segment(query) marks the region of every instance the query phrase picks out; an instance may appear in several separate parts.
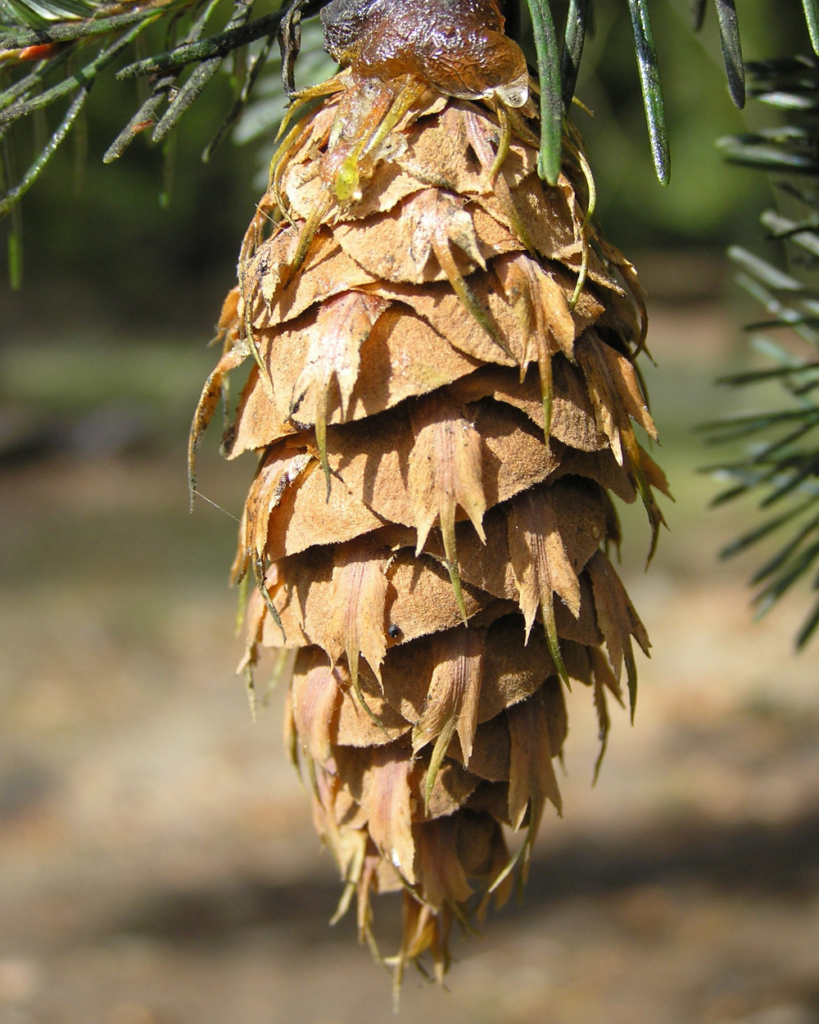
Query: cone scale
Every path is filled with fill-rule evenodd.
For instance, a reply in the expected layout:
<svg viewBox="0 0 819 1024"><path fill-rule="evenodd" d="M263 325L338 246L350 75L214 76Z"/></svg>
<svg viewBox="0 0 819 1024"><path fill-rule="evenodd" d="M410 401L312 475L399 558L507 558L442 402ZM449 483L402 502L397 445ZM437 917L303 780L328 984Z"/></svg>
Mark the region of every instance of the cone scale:
<svg viewBox="0 0 819 1024"><path fill-rule="evenodd" d="M222 311L223 356L208 380L193 422L191 456L220 399L227 375L247 361L252 365L222 446L230 459L252 450L260 458L242 518L233 580L250 580L244 667L253 668L263 647L277 649L289 668L286 741L311 786L315 826L338 862L344 886L339 913L354 905L361 939L374 948L372 894L403 892L403 940L391 962L399 980L405 964L428 955L438 977L447 969L451 923L466 925L525 878L532 845L547 804L562 812L554 766L567 734L564 689L576 682L592 691L604 746L608 726L607 694L620 701L624 674L633 704L637 688L633 641L647 652L649 640L608 555L621 539L612 494L627 502L643 499L655 538L661 519L652 488L666 491L665 477L635 438L634 424L657 438L633 363L646 337L645 311L633 267L602 238L587 210L591 186L579 136L567 121L562 174L553 189L537 177L538 116L527 94L525 62L493 4L466 4L461 22L484 47L466 75L425 41L378 20L376 5L361 14L353 38L336 0L323 16L328 49L348 69L295 102L239 258L239 280ZM524 836L512 857L506 837L517 830Z"/></svg>

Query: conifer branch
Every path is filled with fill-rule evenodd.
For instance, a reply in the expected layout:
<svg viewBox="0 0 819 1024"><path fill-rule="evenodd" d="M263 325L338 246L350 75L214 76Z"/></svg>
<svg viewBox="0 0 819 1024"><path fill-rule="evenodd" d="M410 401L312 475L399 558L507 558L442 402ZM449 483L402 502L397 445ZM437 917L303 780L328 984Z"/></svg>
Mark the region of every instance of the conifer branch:
<svg viewBox="0 0 819 1024"><path fill-rule="evenodd" d="M148 3L129 10L106 0L0 0L0 125L6 125L72 97L101 75L148 25L164 21L170 33L184 18L201 25L193 0ZM286 90L292 86L292 68L301 43L300 20L315 16L323 6L322 0L292 0L291 5L252 19L250 0L237 0L225 29L205 37L190 30L182 42L127 64L116 73L120 81L160 75L151 85L150 97L131 118L104 155L107 163L117 158L138 133L150 125L154 142L166 138L231 53L258 40L267 40L252 58L253 73L246 78L239 96L225 118L219 139L249 103L253 90L267 79L263 73L273 51L270 41L281 33ZM540 79L542 135L539 165L542 176L554 182L560 160L562 118L571 103L593 10L593 0L569 0L568 11L556 0L510 0L506 29L520 32L520 9L525 3L530 11ZM658 60L650 20L651 0L623 0L621 16L630 18L653 159L659 181L667 184L670 173L669 145ZM740 32L734 0L714 0L730 92L738 107L744 103L745 89ZM810 174L817 161L806 148L792 154L775 156L753 141L755 162L788 160ZM809 101L798 84L784 96L763 91L763 102L801 108ZM804 14L815 50L819 50L819 0L803 0ZM696 0L692 9L693 28L698 29L706 18L707 0ZM76 55L90 47L95 51L77 70ZM749 140L738 141L732 158L740 159ZM193 70L181 86L177 83L181 72L193 64ZM4 198L21 194L11 181ZM204 22L214 6L225 4L227 0L211 0ZM560 41L554 26L565 24ZM202 156L206 159L214 149L210 145Z"/></svg>
<svg viewBox="0 0 819 1024"><path fill-rule="evenodd" d="M713 499L716 505L753 493L762 509L776 512L723 549L722 557L732 557L770 539L774 534L787 535L783 544L755 573L750 583L759 588L754 600L762 615L797 583L813 572L812 589L819 592L819 390L819 357L804 355L804 346L819 350L819 294L812 282L819 257L819 163L815 156L819 142L819 60L813 57L779 59L747 66L752 76L751 94L763 102L788 111L785 125L719 141L727 161L776 174L774 181L801 213L796 217L769 210L760 218L770 240L787 246L793 273L788 273L756 255L734 246L728 256L742 269L736 281L765 308L767 318L749 325L753 348L773 365L727 376L719 382L737 388L768 382L778 383L785 394L783 406L762 412L746 413L703 425L712 443L753 439L740 457L711 468L730 485ZM805 645L819 626L819 598L814 598L807 618L797 637L797 648ZM776 330L776 338L755 332Z"/></svg>

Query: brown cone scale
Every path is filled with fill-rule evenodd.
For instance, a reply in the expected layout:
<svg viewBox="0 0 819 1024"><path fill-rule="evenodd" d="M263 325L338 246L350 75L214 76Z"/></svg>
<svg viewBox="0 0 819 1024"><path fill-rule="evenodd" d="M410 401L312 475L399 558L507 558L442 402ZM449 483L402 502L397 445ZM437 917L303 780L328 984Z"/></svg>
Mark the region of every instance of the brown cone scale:
<svg viewBox="0 0 819 1024"><path fill-rule="evenodd" d="M608 729L607 691L620 701L624 668L633 704L636 682L633 640L646 652L649 640L606 552L621 539L611 495L645 502L655 535L661 519L651 489L666 490L664 475L635 439L634 424L656 437L633 363L646 335L642 296L631 265L586 222L587 190L579 141L571 125L561 180L551 189L536 176L537 122L530 102L514 110L498 84L460 96L416 69L392 79L356 65L322 88L319 106L297 105L240 256L239 282L223 308L224 355L208 381L194 421L191 452L219 402L226 375L248 360L251 368L223 444L229 458L251 449L261 457L243 517L233 579L255 581L247 611L249 644L244 666L255 665L261 646L293 651L286 725L289 744L312 784L315 825L338 861L345 887L340 912L355 903L361 937L373 946L371 895L403 890L404 930L395 970L428 953L439 976L447 967L450 924L482 914L491 899L505 900L516 870L523 877L546 804L562 811L554 764L568 732L563 690L573 679L592 691L603 740ZM512 859L504 836L520 829L526 838Z"/></svg>

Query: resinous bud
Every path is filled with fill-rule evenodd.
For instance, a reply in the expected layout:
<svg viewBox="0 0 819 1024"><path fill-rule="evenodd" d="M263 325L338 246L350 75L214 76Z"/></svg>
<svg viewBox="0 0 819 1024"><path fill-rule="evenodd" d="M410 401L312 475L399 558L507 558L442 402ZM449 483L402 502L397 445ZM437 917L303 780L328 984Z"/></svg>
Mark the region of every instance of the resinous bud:
<svg viewBox="0 0 819 1024"><path fill-rule="evenodd" d="M496 96L509 107L522 107L528 98L528 71L524 55L518 44L503 34L504 20L494 0L331 0L321 13L327 51L341 64L350 66L358 76L391 79L410 74L421 79L445 94L464 99L485 99Z"/></svg>

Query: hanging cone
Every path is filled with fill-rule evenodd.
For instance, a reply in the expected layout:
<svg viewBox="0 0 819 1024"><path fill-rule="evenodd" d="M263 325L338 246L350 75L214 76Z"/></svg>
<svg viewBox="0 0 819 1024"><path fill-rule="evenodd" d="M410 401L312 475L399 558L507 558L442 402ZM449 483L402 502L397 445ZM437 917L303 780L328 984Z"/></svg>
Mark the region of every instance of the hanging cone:
<svg viewBox="0 0 819 1024"><path fill-rule="evenodd" d="M633 708L636 691L633 640L647 653L649 640L606 552L621 539L611 493L628 502L642 497L655 535L662 519L651 488L667 491L663 474L637 442L634 425L657 437L632 361L646 338L643 298L630 263L600 238L588 212L588 174L576 130L569 124L563 173L553 189L537 177L537 113L526 96L525 65L490 8L484 27L501 54L489 70L457 87L428 62L389 62L372 42L339 42L333 3L325 20L330 51L354 66L295 103L262 200L242 246L238 283L223 309L224 355L209 379L194 421L191 452L218 404L226 375L248 359L252 365L223 445L229 459L254 450L261 458L245 507L233 578L256 580L247 609L249 637L245 666L255 664L259 646L295 650L286 724L291 749L311 781L316 827L338 860L345 888L340 911L355 902L361 937L373 946L371 893L404 892L404 933L395 968L429 953L439 977L448 966L448 938L453 918L465 924L524 875L546 804L562 809L552 760L560 755L567 730L563 690L573 679L591 690L605 744L608 692L619 701L624 666ZM511 858L504 836L520 829L525 839Z"/></svg>

